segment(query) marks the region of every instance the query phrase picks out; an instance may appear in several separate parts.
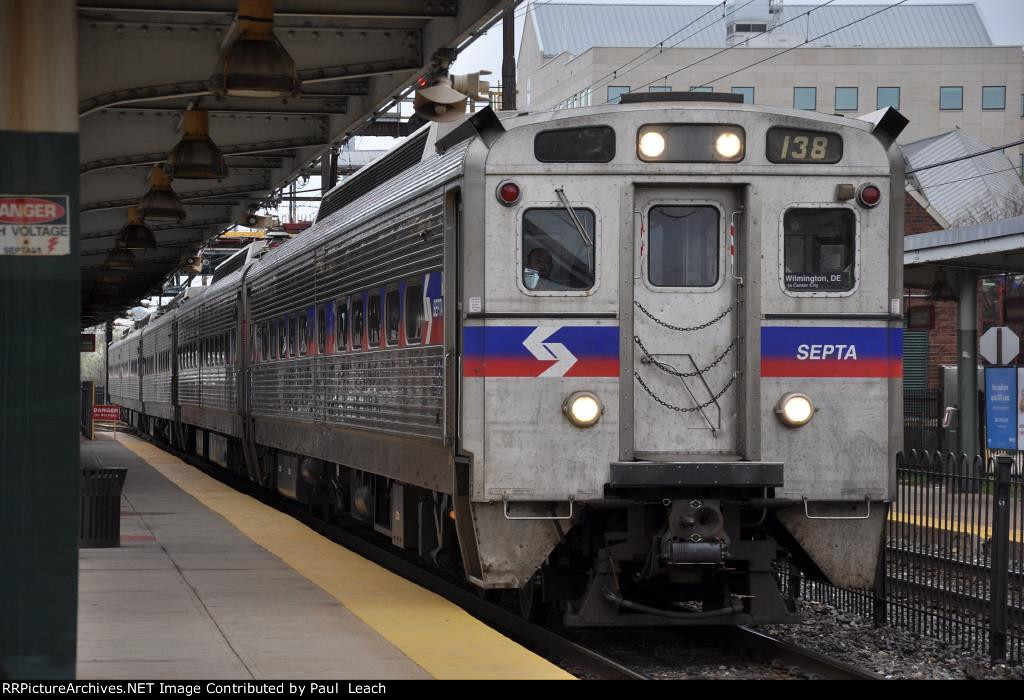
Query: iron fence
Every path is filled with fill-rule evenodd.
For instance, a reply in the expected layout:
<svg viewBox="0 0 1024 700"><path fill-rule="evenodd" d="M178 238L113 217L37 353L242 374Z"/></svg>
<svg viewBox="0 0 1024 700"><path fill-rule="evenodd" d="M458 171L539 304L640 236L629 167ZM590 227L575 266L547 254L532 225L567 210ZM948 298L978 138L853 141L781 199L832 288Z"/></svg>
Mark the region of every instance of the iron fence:
<svg viewBox="0 0 1024 700"><path fill-rule="evenodd" d="M911 451L897 456L898 499L888 512L882 549L873 589L849 590L806 577L786 564L779 569L779 584L790 597L821 602L889 626L936 638L955 646L988 655L994 661L1024 662L1024 479L1012 470L1013 460L1005 454L990 460L947 454Z"/></svg>
<svg viewBox="0 0 1024 700"><path fill-rule="evenodd" d="M904 444L907 450L927 451L933 452L941 449L943 434L941 425L942 397L938 390L917 390L904 387Z"/></svg>

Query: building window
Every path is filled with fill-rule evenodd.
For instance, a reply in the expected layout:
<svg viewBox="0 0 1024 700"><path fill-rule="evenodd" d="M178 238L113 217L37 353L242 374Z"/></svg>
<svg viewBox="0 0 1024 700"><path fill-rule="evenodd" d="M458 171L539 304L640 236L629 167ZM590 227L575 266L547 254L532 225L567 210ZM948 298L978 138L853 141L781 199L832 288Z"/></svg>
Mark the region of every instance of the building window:
<svg viewBox="0 0 1024 700"><path fill-rule="evenodd" d="M835 92L835 107L836 111L853 111L858 110L859 96L857 87L836 87Z"/></svg>
<svg viewBox="0 0 1024 700"><path fill-rule="evenodd" d="M899 110L900 104L900 87L878 87L876 93L876 109L883 109L887 107L892 107Z"/></svg>
<svg viewBox="0 0 1024 700"><path fill-rule="evenodd" d="M690 89L691 92L695 92L708 93L713 92L713 87L709 86L692 86Z"/></svg>
<svg viewBox="0 0 1024 700"><path fill-rule="evenodd" d="M956 86L954 87L940 87L940 110L963 110L963 90L962 86Z"/></svg>
<svg viewBox="0 0 1024 700"><path fill-rule="evenodd" d="M614 104L619 102L622 95L630 92L630 86L609 86L607 89L607 102L610 104Z"/></svg>
<svg viewBox="0 0 1024 700"><path fill-rule="evenodd" d="M732 87L730 91L734 94L739 94L743 96L743 104L754 104L755 87Z"/></svg>
<svg viewBox="0 0 1024 700"><path fill-rule="evenodd" d="M794 87L794 108L805 110L816 110L816 87Z"/></svg>
<svg viewBox="0 0 1024 700"><path fill-rule="evenodd" d="M648 88L649 92L659 93L662 92L671 92L671 86L664 85L658 86L653 85Z"/></svg>
<svg viewBox="0 0 1024 700"><path fill-rule="evenodd" d="M1006 96L1006 90L1005 86L984 86L982 89L982 110L1005 110Z"/></svg>

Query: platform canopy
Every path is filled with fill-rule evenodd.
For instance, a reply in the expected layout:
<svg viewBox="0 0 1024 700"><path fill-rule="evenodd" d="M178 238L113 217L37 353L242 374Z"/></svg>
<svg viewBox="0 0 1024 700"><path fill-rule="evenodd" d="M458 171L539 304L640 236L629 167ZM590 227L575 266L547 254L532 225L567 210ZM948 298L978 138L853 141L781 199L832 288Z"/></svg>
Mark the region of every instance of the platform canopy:
<svg viewBox="0 0 1024 700"><path fill-rule="evenodd" d="M1024 216L974 225L905 236L904 242L904 265L905 287L928 288L935 283L937 276L946 271L965 270L975 272L980 276L1010 273L1015 274L1024 274Z"/></svg>
<svg viewBox="0 0 1024 700"><path fill-rule="evenodd" d="M239 221L284 185L314 169L320 155L354 135L404 135L405 124L374 119L399 94L429 72L437 52L462 47L517 0L278 0L272 2L225 0L102 0L78 3L82 306L82 326L106 321L159 288L166 277L204 242ZM145 221L154 234L156 248L131 250L135 260L130 269L110 270L109 256L133 206L147 193L154 165L168 162L168 155L197 120L182 119L185 110L205 110L209 137L223 155L227 173L220 177L193 180L176 173L170 183L184 208L184 220ZM294 64L294 83L282 86L285 94L269 98L231 94L232 71L241 77L252 67L282 64L263 44L236 48L241 36L265 31L267 22L240 13L262 6L272 7L272 32ZM227 55L235 62L224 68Z"/></svg>

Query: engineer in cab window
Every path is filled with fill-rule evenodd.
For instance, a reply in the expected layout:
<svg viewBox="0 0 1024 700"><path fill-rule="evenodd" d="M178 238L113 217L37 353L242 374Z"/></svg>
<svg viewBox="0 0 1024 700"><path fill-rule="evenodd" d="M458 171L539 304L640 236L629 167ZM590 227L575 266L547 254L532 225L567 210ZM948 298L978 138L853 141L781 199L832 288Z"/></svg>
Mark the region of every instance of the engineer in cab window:
<svg viewBox="0 0 1024 700"><path fill-rule="evenodd" d="M522 281L525 288L531 291L580 291L592 288L595 280L594 260L594 239L595 217L592 211L584 209L574 210L580 226L578 228L564 209L530 209L525 214L523 224L522 255L523 274Z"/></svg>

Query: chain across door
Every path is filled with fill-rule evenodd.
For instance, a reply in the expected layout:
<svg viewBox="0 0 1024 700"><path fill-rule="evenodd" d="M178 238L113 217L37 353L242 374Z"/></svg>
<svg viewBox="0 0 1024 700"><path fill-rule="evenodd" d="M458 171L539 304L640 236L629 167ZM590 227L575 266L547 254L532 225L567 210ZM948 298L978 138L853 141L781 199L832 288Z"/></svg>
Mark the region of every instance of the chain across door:
<svg viewBox="0 0 1024 700"><path fill-rule="evenodd" d="M633 288L633 413L634 457L641 459L690 460L705 457L728 459L738 455L739 330L742 326L735 269L735 241L729 226L738 203L733 191L722 188L653 188L637 190Z"/></svg>

